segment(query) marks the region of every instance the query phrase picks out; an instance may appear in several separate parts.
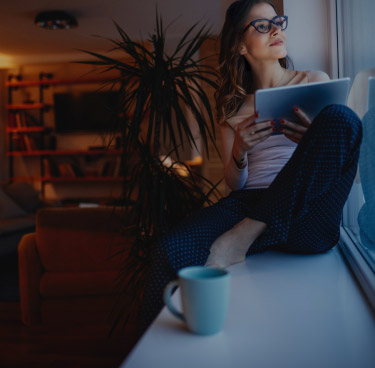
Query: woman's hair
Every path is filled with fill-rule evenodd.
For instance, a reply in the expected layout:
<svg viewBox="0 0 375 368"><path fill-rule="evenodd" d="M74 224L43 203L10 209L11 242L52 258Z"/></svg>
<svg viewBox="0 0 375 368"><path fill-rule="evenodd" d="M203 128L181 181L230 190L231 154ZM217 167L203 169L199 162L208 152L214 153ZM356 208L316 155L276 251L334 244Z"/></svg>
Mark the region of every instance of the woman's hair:
<svg viewBox="0 0 375 368"><path fill-rule="evenodd" d="M268 0L238 0L231 4L226 13L226 19L221 34L219 65L219 71L220 75L219 82L219 86L215 94L217 116L219 124L223 123L228 118L238 111L245 97L248 93L252 92L253 86L251 67L243 55L239 52L243 34L243 30L246 25L247 16L251 8L255 5L261 3L266 3L273 7L276 13L278 13L274 4ZM290 59L287 57L278 60L281 66L287 68L292 64Z"/></svg>

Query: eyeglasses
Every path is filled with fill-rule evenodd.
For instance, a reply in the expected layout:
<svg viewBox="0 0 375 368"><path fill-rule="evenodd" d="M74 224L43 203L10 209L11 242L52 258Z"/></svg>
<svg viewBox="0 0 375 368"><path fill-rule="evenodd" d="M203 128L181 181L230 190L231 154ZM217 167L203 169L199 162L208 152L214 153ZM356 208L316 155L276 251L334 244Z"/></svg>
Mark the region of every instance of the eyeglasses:
<svg viewBox="0 0 375 368"><path fill-rule="evenodd" d="M272 25L272 24L281 29L281 30L285 30L287 28L288 22L288 16L283 15L281 16L276 16L270 20L268 19L258 19L251 22L244 28L243 33L247 31L250 26L252 26L259 32L264 34L270 32Z"/></svg>

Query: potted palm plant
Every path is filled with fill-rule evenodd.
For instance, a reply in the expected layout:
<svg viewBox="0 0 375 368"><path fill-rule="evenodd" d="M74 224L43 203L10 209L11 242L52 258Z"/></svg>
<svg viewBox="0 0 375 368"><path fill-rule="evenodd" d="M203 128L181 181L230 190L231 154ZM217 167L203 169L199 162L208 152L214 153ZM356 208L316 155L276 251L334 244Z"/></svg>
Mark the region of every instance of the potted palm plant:
<svg viewBox="0 0 375 368"><path fill-rule="evenodd" d="M125 61L118 60L105 55L87 51L94 59L83 63L100 66L106 71L118 70L121 77L114 81L120 90L120 102L123 113L121 118L123 191L122 202L127 205L124 221L124 231L133 233L134 239L131 255L124 266L127 284L124 290L125 294L140 292L142 283L141 270L145 267L152 247L160 236L192 212L210 202L211 195L220 196L214 184L200 175L192 172L189 166L179 160L185 143L196 147L196 141L186 115L188 111L193 117L198 126L203 147L208 153L208 143L215 140L214 118L204 84L216 88L216 71L201 60L195 58L202 44L210 36L205 25L197 30L197 24L193 25L181 39L173 52L169 55L165 52L166 35L162 20L156 10L156 29L149 39L150 48L139 42L133 41L119 25L115 23L119 36L119 40L109 40L116 50L124 51ZM165 152L165 145L170 147L169 152ZM170 162L170 157L174 157L175 161Z"/></svg>

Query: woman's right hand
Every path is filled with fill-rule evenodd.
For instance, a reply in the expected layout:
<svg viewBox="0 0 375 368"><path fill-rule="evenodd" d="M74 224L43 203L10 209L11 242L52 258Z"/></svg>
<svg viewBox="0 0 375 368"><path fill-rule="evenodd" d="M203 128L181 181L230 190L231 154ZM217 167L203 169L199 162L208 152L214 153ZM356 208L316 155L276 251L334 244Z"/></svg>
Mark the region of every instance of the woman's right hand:
<svg viewBox="0 0 375 368"><path fill-rule="evenodd" d="M266 122L255 123L255 119L259 116L255 114L245 119L237 125L233 146L232 153L234 158L239 162L244 160L248 150L251 150L255 146L266 139L276 130L274 126L275 125L275 121L264 121Z"/></svg>

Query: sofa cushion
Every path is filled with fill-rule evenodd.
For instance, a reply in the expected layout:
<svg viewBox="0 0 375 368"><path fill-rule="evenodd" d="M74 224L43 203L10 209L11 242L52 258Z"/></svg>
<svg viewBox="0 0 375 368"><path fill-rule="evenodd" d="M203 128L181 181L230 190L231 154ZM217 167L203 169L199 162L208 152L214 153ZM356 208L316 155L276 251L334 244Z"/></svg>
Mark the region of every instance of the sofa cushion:
<svg viewBox="0 0 375 368"><path fill-rule="evenodd" d="M40 207L41 203L39 199L39 193L35 189L30 183L22 182L16 182L4 187L4 191L20 206L27 212L32 213L36 211Z"/></svg>
<svg viewBox="0 0 375 368"><path fill-rule="evenodd" d="M33 215L28 215L28 216L13 218L0 219L0 235L3 235L11 233L19 232L23 232L27 230L30 230L30 232L33 232L35 227L35 216Z"/></svg>
<svg viewBox="0 0 375 368"><path fill-rule="evenodd" d="M131 245L132 240L125 237L121 232L121 218L114 214L112 208L66 208L44 209L38 211L36 228L37 246L43 267L48 271L57 272L75 272L104 271L120 269L122 265L122 261Z"/></svg>
<svg viewBox="0 0 375 368"><path fill-rule="evenodd" d="M1 219L18 217L22 217L27 215L27 212L24 210L16 203L0 188L0 217Z"/></svg>
<svg viewBox="0 0 375 368"><path fill-rule="evenodd" d="M104 330L108 333L111 326L113 326L113 319L112 315L114 306L118 303L118 294L113 295L95 296L90 296L80 297L43 299L41 305L40 309L43 325L52 325L54 329L58 325L66 327L68 325L78 325L80 329L85 325L89 326L90 332L95 325L95 329L102 325L109 326ZM128 332L128 326L125 331Z"/></svg>
<svg viewBox="0 0 375 368"><path fill-rule="evenodd" d="M104 271L102 272L47 272L43 274L40 284L40 293L43 298L55 298L80 296L109 295L120 291L118 283L116 283L116 279L118 276L119 271Z"/></svg>

